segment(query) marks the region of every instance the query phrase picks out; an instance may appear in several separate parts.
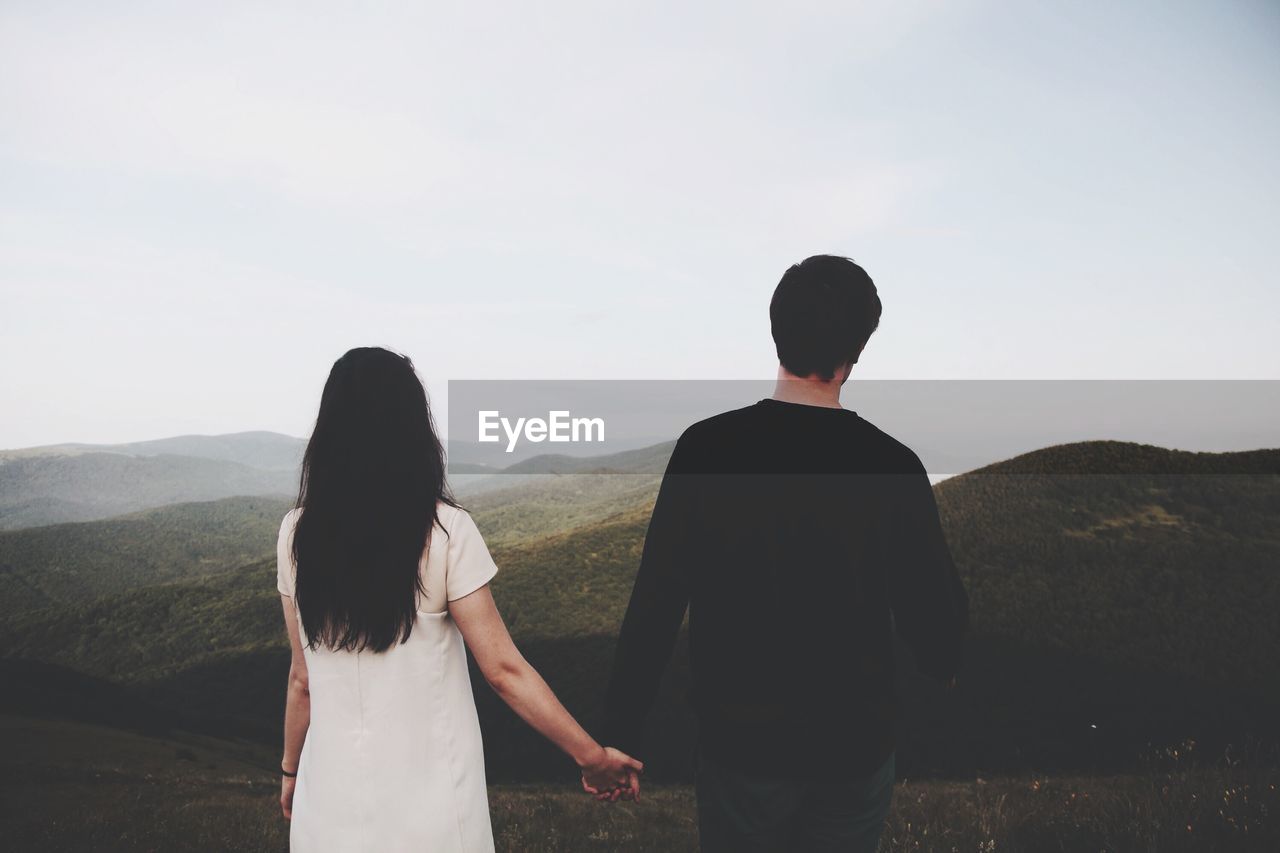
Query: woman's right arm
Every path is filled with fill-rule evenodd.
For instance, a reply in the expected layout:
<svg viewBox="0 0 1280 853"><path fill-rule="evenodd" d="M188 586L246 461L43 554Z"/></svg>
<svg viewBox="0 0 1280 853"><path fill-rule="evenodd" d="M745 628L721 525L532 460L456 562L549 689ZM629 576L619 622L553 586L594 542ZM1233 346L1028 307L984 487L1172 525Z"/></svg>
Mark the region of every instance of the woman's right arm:
<svg viewBox="0 0 1280 853"><path fill-rule="evenodd" d="M449 611L459 628L485 679L494 690L523 720L569 755L581 769L584 787L591 793L615 800L619 794L631 800L639 797L639 778L644 764L617 750L603 747L592 738L563 706L543 679L521 654L512 640L486 584L470 594L448 603Z"/></svg>
<svg viewBox="0 0 1280 853"><path fill-rule="evenodd" d="M298 772L299 760L310 722L310 703L307 666L301 643L296 611L292 597L282 595L281 600L292 653L291 663L287 685L282 763L282 770L294 773ZM282 775L281 806L285 819L291 819L292 803L296 778Z"/></svg>

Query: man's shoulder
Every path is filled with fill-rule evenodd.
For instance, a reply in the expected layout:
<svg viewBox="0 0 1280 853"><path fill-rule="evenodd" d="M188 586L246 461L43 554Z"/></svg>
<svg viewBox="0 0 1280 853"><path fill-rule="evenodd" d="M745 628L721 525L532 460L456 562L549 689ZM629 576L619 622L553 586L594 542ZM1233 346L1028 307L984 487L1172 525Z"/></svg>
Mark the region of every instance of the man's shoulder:
<svg viewBox="0 0 1280 853"><path fill-rule="evenodd" d="M925 468L919 457L912 448L864 418L859 417L863 440L874 447L878 456L888 462L898 473L924 473Z"/></svg>
<svg viewBox="0 0 1280 853"><path fill-rule="evenodd" d="M694 423L685 429L679 437L679 444L687 446L710 440L714 440L727 433L732 433L740 429L756 416L756 406L747 406L717 414Z"/></svg>
<svg viewBox="0 0 1280 853"><path fill-rule="evenodd" d="M770 452L760 441L775 434L778 413L756 404L717 414L690 425L680 436L673 454L679 458L678 468L707 464L743 464L744 455L757 463ZM835 470L855 469L863 473L905 474L924 474L926 470L918 455L906 444L852 411L843 410L835 421L824 419L820 442L833 442L811 450L817 453L830 453L829 461Z"/></svg>
<svg viewBox="0 0 1280 853"><path fill-rule="evenodd" d="M745 452L751 436L755 433L752 407L744 407L708 417L685 428L675 443L667 472L689 472L694 470L715 469L731 460L737 459Z"/></svg>

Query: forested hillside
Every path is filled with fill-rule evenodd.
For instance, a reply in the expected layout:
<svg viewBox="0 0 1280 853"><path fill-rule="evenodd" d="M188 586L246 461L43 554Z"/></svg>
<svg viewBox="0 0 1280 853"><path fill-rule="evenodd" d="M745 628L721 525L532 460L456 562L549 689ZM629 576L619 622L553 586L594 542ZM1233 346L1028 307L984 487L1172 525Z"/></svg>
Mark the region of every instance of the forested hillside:
<svg viewBox="0 0 1280 853"><path fill-rule="evenodd" d="M179 504L100 521L62 524L0 533L0 619L49 606L86 603L103 594L224 571L264 557L273 550L282 517L291 503L283 498L237 497L210 502Z"/></svg>
<svg viewBox="0 0 1280 853"><path fill-rule="evenodd" d="M900 659L905 723L900 752L904 772L954 774L1008 770L1123 770L1153 744L1195 739L1209 748L1278 735L1274 673L1280 665L1275 621L1280 479L1273 471L1277 453L1184 458L1168 451L1107 443L1050 449L945 482L936 489L944 526L971 594L973 631L960 688L948 694L912 674L908 657ZM0 646L9 662L36 661L110 680L148 707L167 709L188 728L272 740L278 732L287 658L270 553L286 502L241 499L175 507L130 518L0 535L7 588L36 590L36 609L16 603L0 618ZM574 712L590 724L598 718L613 647L639 558L656 475L540 476L468 501L500 565L494 593L522 648ZM555 752L505 709L476 678L493 779L543 779L564 769ZM655 713L649 752L653 779L687 779L691 721L682 699L689 675L683 647L677 653ZM45 676L28 672L19 689L37 689ZM1161 474L1193 463L1199 473Z"/></svg>
<svg viewBox="0 0 1280 853"><path fill-rule="evenodd" d="M1280 694L1280 630L1274 614L1280 611L1280 450L1232 454L1191 454L1138 445L1099 442L1047 449L946 481L935 489L949 541L970 591L974 629L1137 669L1199 678L1215 683Z"/></svg>
<svg viewBox="0 0 1280 853"><path fill-rule="evenodd" d="M560 475L499 475L491 479L490 487L473 493L462 492L459 499L476 520L491 547L526 541L587 526L623 512L652 505L661 479L659 474L627 473L580 473Z"/></svg>

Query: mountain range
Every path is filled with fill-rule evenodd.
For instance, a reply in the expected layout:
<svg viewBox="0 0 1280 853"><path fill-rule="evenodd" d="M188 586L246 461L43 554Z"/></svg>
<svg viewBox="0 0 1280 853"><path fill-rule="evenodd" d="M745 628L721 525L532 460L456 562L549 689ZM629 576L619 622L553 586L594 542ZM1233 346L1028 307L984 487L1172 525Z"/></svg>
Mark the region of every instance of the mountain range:
<svg viewBox="0 0 1280 853"><path fill-rule="evenodd" d="M191 435L115 445L65 444L0 451L0 531L65 522L94 520L170 504L248 495L295 495L304 440L271 432L249 432L212 436Z"/></svg>
<svg viewBox="0 0 1280 853"><path fill-rule="evenodd" d="M215 436L191 435L120 444L61 444L0 451L0 531L70 522L96 520L177 503L207 501L236 496L295 496L305 440L277 433L258 431ZM476 452L466 441L450 442L450 473L459 492L473 495L529 483L532 476L609 471L660 474L670 453L671 442L591 457L517 454L506 468L464 461Z"/></svg>

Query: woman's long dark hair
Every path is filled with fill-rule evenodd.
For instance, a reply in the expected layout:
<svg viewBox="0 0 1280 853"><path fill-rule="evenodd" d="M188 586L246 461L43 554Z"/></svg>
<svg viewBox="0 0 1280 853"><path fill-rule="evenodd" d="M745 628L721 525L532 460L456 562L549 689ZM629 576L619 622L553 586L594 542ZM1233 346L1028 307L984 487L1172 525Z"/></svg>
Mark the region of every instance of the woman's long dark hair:
<svg viewBox="0 0 1280 853"><path fill-rule="evenodd" d="M382 348L353 348L333 364L325 386L315 427L304 455L297 506L302 510L294 532L293 552L296 568L296 601L309 647L381 652L409 638L416 616L418 595L422 592L419 565L429 534L436 521L438 501L456 507L446 484L444 453L433 424L426 394L409 358Z"/></svg>

